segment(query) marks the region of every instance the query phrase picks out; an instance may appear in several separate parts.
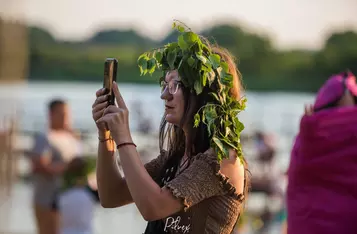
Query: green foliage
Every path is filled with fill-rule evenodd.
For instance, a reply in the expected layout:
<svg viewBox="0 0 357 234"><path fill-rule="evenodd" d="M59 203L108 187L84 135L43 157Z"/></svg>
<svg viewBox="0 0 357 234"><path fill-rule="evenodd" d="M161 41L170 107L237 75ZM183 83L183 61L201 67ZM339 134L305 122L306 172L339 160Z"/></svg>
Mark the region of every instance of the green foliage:
<svg viewBox="0 0 357 234"><path fill-rule="evenodd" d="M244 76L245 87L250 90L267 91L275 90L294 91L316 91L331 74L349 68L352 72L357 73L357 46L356 42L357 33L352 31L332 32L326 39L325 44L321 50L311 50L301 49L281 50L274 47L269 35L261 33L253 33L237 24L230 22L214 25L202 31L201 34L216 42L230 51L237 59L239 69ZM75 42L65 42L57 40L45 29L37 27L32 27L0 19L0 27L10 30L27 29L29 52L29 71L28 76L29 80L88 81L102 82L103 73L103 64L106 57L115 57L119 59L119 65L118 76L119 82L142 83L154 83L157 81L149 76L141 77L135 60L142 51L175 41L180 33L176 29L161 41L154 41L131 30L103 29L87 40Z"/></svg>
<svg viewBox="0 0 357 234"><path fill-rule="evenodd" d="M163 47L149 51L140 55L137 61L142 75L151 74L157 69L165 73L171 70L177 70L181 78L182 83L194 93L199 96L204 88L208 88L209 94L213 97L213 101L200 108L194 116L194 127L198 127L201 123L207 125L208 134L211 140L210 145L216 152L219 161L229 157L229 148L234 149L240 159L243 159L242 151L240 141L240 135L244 127L237 117L240 112L245 109L246 99L239 101L230 96L229 92L233 84L233 76L230 72L227 63L221 59L219 55L213 53L208 45L201 41L200 37L182 24L174 22L173 26L179 33L177 41L167 44Z"/></svg>

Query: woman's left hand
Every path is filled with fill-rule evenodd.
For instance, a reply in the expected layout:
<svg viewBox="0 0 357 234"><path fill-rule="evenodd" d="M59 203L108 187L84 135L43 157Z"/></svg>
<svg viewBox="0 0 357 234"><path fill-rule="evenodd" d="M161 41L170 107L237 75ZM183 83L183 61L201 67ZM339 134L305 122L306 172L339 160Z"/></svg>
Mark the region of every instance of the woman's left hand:
<svg viewBox="0 0 357 234"><path fill-rule="evenodd" d="M129 127L129 112L123 99L119 91L118 86L115 81L113 83L113 90L115 97L117 105L109 105L105 110L102 117L95 122L100 123L106 123L110 131L111 135L113 139L117 145L123 143L128 142L132 142L131 134Z"/></svg>

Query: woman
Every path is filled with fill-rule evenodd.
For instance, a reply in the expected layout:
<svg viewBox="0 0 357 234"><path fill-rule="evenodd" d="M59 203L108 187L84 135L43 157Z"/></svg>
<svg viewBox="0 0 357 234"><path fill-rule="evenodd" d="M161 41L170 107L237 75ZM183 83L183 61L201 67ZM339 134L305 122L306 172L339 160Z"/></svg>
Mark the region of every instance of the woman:
<svg viewBox="0 0 357 234"><path fill-rule="evenodd" d="M134 202L145 220L149 221L145 233L231 233L239 217L241 206L246 194L245 166L238 137L243 128L236 116L244 107L241 97L240 76L231 57L227 51L215 47L211 48L207 42L203 42L197 34L185 30L181 25L174 25L179 31L178 41L167 45L163 48L146 53L139 57L138 62L142 73L152 73L158 68L165 74L161 82L161 98L165 103L165 111L160 128L160 156L145 165L141 161L131 137L128 121L128 110L117 86L113 85L117 106L107 106L107 97L102 89L97 91L92 113L99 131L99 143L97 169L98 190L102 207L118 207ZM115 164L114 147L112 140L116 143L125 178L121 177Z"/></svg>
<svg viewBox="0 0 357 234"><path fill-rule="evenodd" d="M357 225L355 218L357 214L357 204L356 200L357 194L357 162L356 158L357 152L356 142L357 138L357 110L356 106L357 86L354 75L348 71L333 76L322 86L318 93L314 105L305 107L305 115L301 118L300 130L295 142L292 152L288 175L287 202L287 226L289 234L302 233L310 234L356 233Z"/></svg>

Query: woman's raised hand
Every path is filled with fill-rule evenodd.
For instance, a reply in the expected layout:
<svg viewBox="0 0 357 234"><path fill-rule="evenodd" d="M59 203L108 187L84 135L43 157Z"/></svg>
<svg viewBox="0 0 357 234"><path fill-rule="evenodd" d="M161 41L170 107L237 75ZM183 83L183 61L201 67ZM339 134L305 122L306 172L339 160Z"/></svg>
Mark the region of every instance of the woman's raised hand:
<svg viewBox="0 0 357 234"><path fill-rule="evenodd" d="M116 104L118 105L110 105L103 109L99 105L96 117L100 115L98 114L102 112L102 116L96 119L97 126L106 126L110 132L113 139L117 144L128 142L132 142L129 126L129 112L123 99L118 88L117 84L113 81L113 91L115 96ZM103 101L108 98L103 98ZM100 100L97 102L102 103ZM93 116L94 119L94 113Z"/></svg>
<svg viewBox="0 0 357 234"><path fill-rule="evenodd" d="M92 117L93 119L96 123L98 130L102 133L104 133L108 131L108 130L104 123L97 123L97 119L98 120L103 116L104 112L108 105L108 95L105 94L105 89L103 88L98 90L97 89L96 96L97 97L96 99L92 106Z"/></svg>

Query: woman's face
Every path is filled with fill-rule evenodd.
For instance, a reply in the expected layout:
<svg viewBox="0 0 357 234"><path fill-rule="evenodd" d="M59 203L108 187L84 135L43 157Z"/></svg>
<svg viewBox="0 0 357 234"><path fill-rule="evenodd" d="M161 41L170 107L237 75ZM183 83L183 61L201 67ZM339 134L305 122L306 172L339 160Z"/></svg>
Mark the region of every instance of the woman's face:
<svg viewBox="0 0 357 234"><path fill-rule="evenodd" d="M185 102L183 93L182 88L182 84L177 70L173 70L166 73L165 79L161 84L161 97L165 102L165 117L166 121L170 123L175 125L180 126L182 118L183 118L185 109Z"/></svg>

